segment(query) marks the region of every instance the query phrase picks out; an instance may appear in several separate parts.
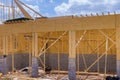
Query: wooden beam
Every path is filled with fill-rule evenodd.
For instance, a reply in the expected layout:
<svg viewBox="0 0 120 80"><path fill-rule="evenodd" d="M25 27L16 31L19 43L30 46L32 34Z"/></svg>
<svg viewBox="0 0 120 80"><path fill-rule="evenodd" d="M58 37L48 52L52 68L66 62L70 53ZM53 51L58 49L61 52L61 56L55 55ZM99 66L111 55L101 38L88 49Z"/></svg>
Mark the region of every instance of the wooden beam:
<svg viewBox="0 0 120 80"><path fill-rule="evenodd" d="M100 16L82 17L70 16L63 17L47 18L42 18L30 21L22 22L23 23L14 22L10 24L4 24L0 25L0 35L7 34L25 33L40 32L44 32L59 31L63 31L78 30L85 30L106 29L114 29L117 27L115 26L120 26L120 14L116 15L112 15Z"/></svg>
<svg viewBox="0 0 120 80"><path fill-rule="evenodd" d="M76 45L75 36L75 31L69 31L69 58L76 58L76 50L75 43Z"/></svg>
<svg viewBox="0 0 120 80"><path fill-rule="evenodd" d="M19 2L18 0L14 0L14 1L17 5L18 7L26 18L31 18L32 20L32 18L28 13L22 6Z"/></svg>
<svg viewBox="0 0 120 80"><path fill-rule="evenodd" d="M37 58L38 54L38 33L35 33L35 37L34 35L35 39L35 55Z"/></svg>
<svg viewBox="0 0 120 80"><path fill-rule="evenodd" d="M36 33L32 33L32 55L35 57L39 56L38 55L38 34Z"/></svg>
<svg viewBox="0 0 120 80"><path fill-rule="evenodd" d="M33 9L22 2L21 1L17 1L26 7L27 8L31 10L35 13L41 17L44 17L42 15Z"/></svg>

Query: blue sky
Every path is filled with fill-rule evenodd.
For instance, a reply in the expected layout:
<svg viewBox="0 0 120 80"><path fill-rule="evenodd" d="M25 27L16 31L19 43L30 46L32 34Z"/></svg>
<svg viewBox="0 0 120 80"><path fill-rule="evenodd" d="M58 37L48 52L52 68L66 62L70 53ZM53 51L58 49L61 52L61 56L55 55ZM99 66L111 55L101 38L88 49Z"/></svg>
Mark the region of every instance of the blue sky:
<svg viewBox="0 0 120 80"><path fill-rule="evenodd" d="M61 0L20 0L23 2L29 5L31 5L31 7L32 7L36 10L41 14L44 16L50 16L48 17L57 16L57 14L55 10L55 6L56 8L57 6L62 4L63 2L67 3L68 0L63 0L65 1Z"/></svg>
<svg viewBox="0 0 120 80"><path fill-rule="evenodd" d="M115 10L117 12L115 13L120 13L120 0L20 0L23 2L29 5L36 10L41 14L44 16L52 17L57 16L73 15L87 14L91 14L91 13L95 14L97 13L101 14L103 12L105 13L109 12L114 13Z"/></svg>
<svg viewBox="0 0 120 80"><path fill-rule="evenodd" d="M97 13L102 14L103 11L106 15L108 12L113 13L114 13L115 10L116 13L120 13L120 0L19 0L21 1L29 6L44 16L49 17L61 16L72 15L82 15L80 14L84 15L88 14L88 15L92 13L94 16ZM2 1L4 2L7 0L1 0L0 3L1 4L3 4ZM1 12L1 7L0 10ZM4 14L5 15L8 13ZM11 3L11 0L10 1ZM7 3L8 5L8 2Z"/></svg>

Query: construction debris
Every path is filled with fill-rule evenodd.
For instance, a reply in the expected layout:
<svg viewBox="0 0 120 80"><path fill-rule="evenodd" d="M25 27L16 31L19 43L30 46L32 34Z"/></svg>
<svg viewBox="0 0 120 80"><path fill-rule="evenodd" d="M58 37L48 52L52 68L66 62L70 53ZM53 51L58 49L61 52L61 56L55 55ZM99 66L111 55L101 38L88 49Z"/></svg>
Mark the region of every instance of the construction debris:
<svg viewBox="0 0 120 80"><path fill-rule="evenodd" d="M28 67L26 67L22 69L15 72L14 73L10 72L6 75L2 75L1 73L0 80L5 80L3 79L10 80L69 80L68 75L66 74L45 74L45 71L41 69L39 69L39 77L37 78L32 78L30 74L28 72L30 68ZM76 78L78 80L106 80L104 79L109 80L119 80L118 77L116 77L112 75L107 75L107 76L106 78L104 74L93 75L95 74L88 75L86 74L87 75L84 74L82 75L77 75ZM112 76L114 77L109 77Z"/></svg>

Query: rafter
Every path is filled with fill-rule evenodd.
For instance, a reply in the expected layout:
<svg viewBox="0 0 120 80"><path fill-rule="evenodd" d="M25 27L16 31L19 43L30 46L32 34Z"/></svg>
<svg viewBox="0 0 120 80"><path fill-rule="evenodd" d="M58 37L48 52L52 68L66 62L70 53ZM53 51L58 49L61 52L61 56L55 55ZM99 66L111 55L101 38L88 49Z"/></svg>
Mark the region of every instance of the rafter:
<svg viewBox="0 0 120 80"><path fill-rule="evenodd" d="M32 18L24 8L20 5L19 0L14 0L14 1L17 5L26 18Z"/></svg>

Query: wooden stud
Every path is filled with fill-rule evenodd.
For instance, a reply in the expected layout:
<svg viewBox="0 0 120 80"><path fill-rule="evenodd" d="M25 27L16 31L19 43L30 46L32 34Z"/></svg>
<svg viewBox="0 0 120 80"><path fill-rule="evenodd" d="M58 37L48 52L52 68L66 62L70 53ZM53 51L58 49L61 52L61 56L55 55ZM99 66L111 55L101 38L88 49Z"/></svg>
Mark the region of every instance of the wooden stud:
<svg viewBox="0 0 120 80"><path fill-rule="evenodd" d="M47 50L51 47L58 41L60 40L58 39L60 39L68 32L66 31L64 32L63 33L63 34L58 37L49 47L48 45L48 48L41 52L39 55L40 56Z"/></svg>
<svg viewBox="0 0 120 80"><path fill-rule="evenodd" d="M100 44L91 52L90 53L90 54L95 53L95 50L96 52L98 48L102 47L106 40L105 40ZM110 38L115 35L115 32L113 32L110 36Z"/></svg>
<svg viewBox="0 0 120 80"><path fill-rule="evenodd" d="M113 40L107 35L103 32L104 31L99 30L100 33L106 37L115 44L117 43Z"/></svg>
<svg viewBox="0 0 120 80"><path fill-rule="evenodd" d="M14 68L14 64L15 66L14 61L14 51L13 46L14 44L13 39L13 35L10 35L10 38L11 42L10 46L12 53L12 71L13 73L15 69Z"/></svg>
<svg viewBox="0 0 120 80"><path fill-rule="evenodd" d="M97 36L97 48L98 46L97 51L97 58L99 58L100 54L99 41L98 39L100 38ZM100 60L98 60L97 67L98 74L100 71Z"/></svg>
<svg viewBox="0 0 120 80"><path fill-rule="evenodd" d="M94 66L101 58L105 55L106 51L100 56L98 56L100 57L96 59L89 67L85 70L86 72ZM113 43L108 49L107 51L111 49L114 45Z"/></svg>
<svg viewBox="0 0 120 80"><path fill-rule="evenodd" d="M29 73L31 73L32 60L31 50L30 45L31 41L29 37L28 39L28 46L29 58L29 69L30 67Z"/></svg>
<svg viewBox="0 0 120 80"><path fill-rule="evenodd" d="M75 46L76 47L77 47L83 38L84 36L87 32L86 30L85 30L82 35L77 42Z"/></svg>
<svg viewBox="0 0 120 80"><path fill-rule="evenodd" d="M60 73L60 42L58 40L58 76Z"/></svg>
<svg viewBox="0 0 120 80"><path fill-rule="evenodd" d="M6 53L6 47L5 49L6 45L5 38L7 37L3 36L3 41L2 39L3 43L3 47L2 45L3 49L3 55L7 54Z"/></svg>
<svg viewBox="0 0 120 80"><path fill-rule="evenodd" d="M105 71L104 75L106 76L107 70L107 61L108 49L108 38L106 36L106 45L105 50L106 48L105 59L105 69L104 67Z"/></svg>

